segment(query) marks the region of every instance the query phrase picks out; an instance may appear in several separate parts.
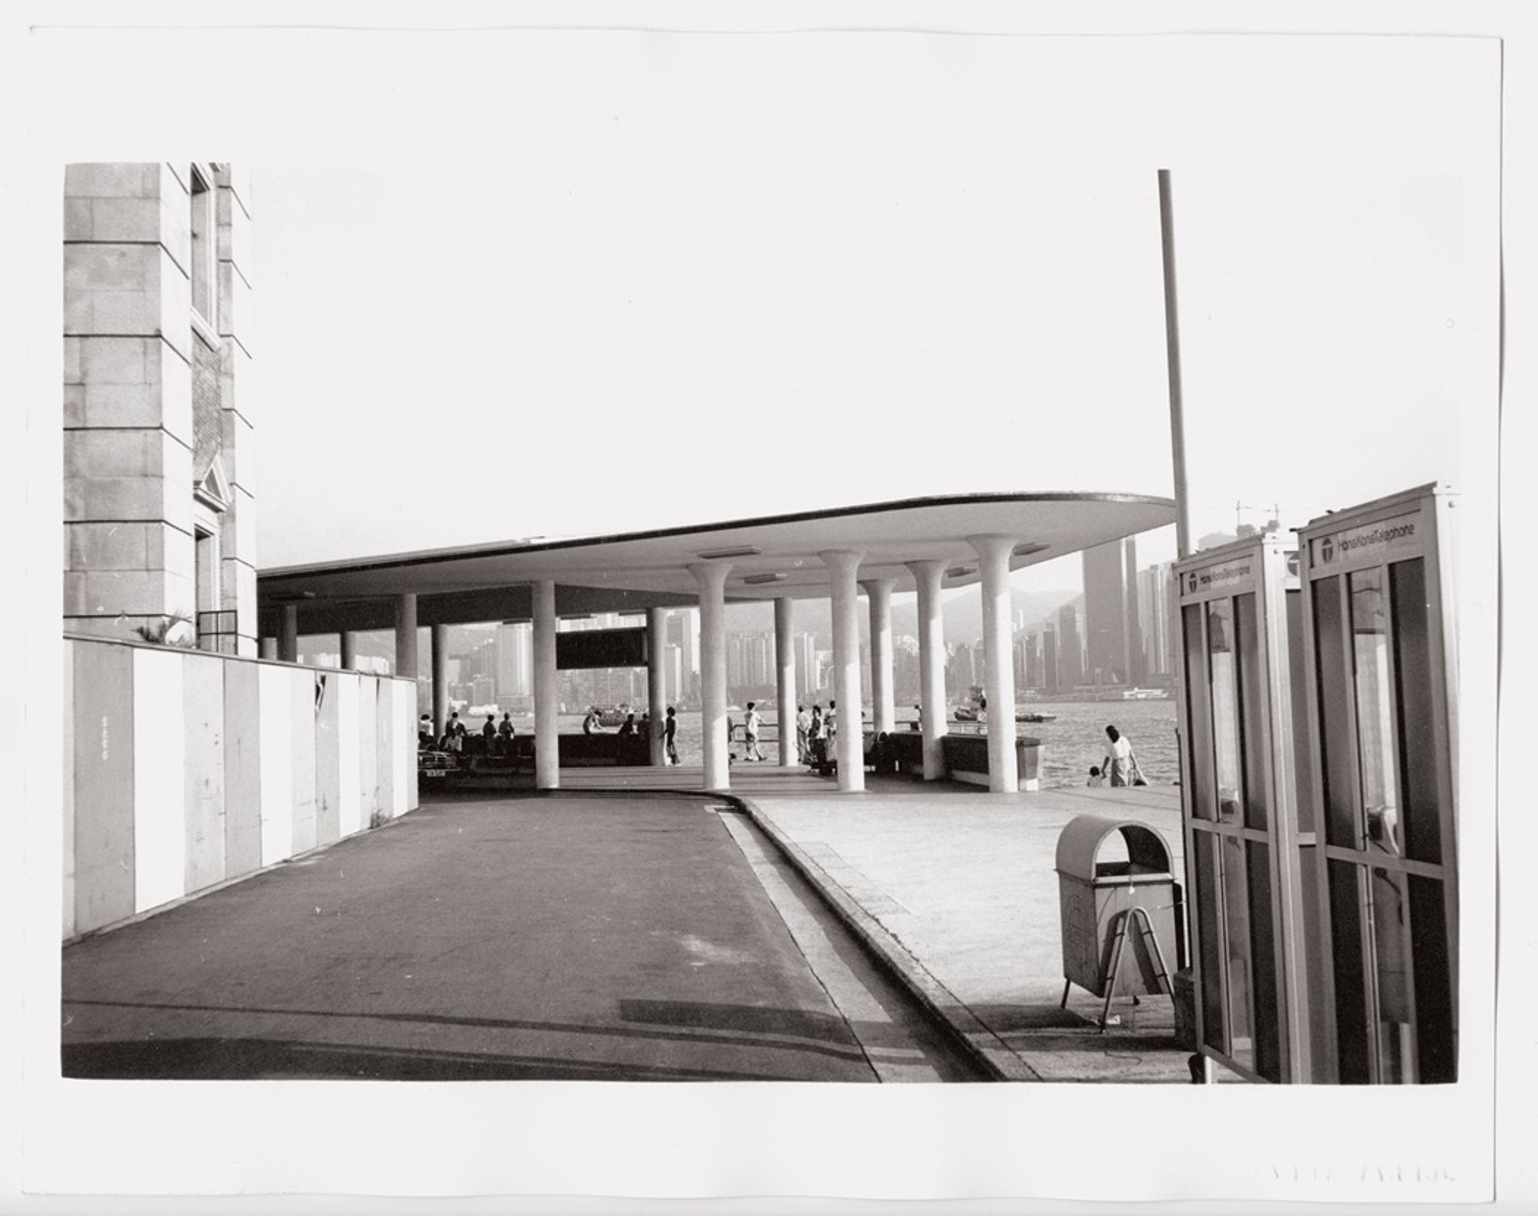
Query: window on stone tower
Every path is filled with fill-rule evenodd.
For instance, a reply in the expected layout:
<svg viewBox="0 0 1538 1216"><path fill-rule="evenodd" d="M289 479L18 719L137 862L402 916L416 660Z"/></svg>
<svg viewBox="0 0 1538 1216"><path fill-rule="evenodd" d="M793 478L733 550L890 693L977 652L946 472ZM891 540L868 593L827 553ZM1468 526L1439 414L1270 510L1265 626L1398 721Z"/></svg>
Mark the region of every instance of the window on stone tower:
<svg viewBox="0 0 1538 1216"><path fill-rule="evenodd" d="M191 187L191 266L190 271L192 303L193 309L212 326L214 320L214 273L215 227L214 193L211 182L197 166L192 166L190 171Z"/></svg>

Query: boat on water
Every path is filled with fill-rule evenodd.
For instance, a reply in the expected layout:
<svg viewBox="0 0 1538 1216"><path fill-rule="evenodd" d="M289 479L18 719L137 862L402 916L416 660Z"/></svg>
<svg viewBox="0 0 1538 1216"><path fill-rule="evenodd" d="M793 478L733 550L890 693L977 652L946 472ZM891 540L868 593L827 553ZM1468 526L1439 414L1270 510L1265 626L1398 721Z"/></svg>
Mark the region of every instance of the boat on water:
<svg viewBox="0 0 1538 1216"><path fill-rule="evenodd" d="M1017 709L1014 718L1016 722L1027 723L1043 723L1055 721L1058 715ZM981 707L977 705L959 705L953 711L953 718L959 722L978 722Z"/></svg>
<svg viewBox="0 0 1538 1216"><path fill-rule="evenodd" d="M606 707L593 706L599 725L606 728L618 727L623 724L627 717L634 712L628 703L623 702L616 706Z"/></svg>

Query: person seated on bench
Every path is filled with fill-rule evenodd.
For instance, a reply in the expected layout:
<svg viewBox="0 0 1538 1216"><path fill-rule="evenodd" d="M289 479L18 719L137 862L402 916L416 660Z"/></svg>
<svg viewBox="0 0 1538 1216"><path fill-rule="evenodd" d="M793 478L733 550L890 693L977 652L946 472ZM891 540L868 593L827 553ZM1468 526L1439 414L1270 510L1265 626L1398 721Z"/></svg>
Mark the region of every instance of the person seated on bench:
<svg viewBox="0 0 1538 1216"><path fill-rule="evenodd" d="M636 718L634 713L628 714L619 728L617 733L622 736L634 736L637 732Z"/></svg>

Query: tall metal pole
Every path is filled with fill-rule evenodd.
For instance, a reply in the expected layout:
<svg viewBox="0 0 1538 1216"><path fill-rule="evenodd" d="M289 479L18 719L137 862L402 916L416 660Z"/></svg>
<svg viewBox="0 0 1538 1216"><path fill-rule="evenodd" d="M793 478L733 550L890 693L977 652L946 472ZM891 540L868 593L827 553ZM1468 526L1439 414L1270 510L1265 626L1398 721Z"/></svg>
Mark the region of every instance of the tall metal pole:
<svg viewBox="0 0 1538 1216"><path fill-rule="evenodd" d="M1167 169L1160 169L1157 175L1160 208L1168 386L1177 535L1177 556L1183 558L1191 553L1191 540L1181 386L1181 374L1170 174Z"/></svg>
<svg viewBox="0 0 1538 1216"><path fill-rule="evenodd" d="M1167 365L1178 558L1188 557L1192 551L1186 467L1173 234L1173 216L1169 170L1161 169L1157 174L1160 208ZM1174 643L1183 625L1176 588L1170 587L1170 631L1177 710L1175 736L1181 776L1182 830L1187 891L1196 891L1193 831L1190 826L1189 774L1180 725L1185 721L1185 679L1180 664L1183 647ZM1191 1058L1193 1078L1209 1085L1216 1080L1213 1059L1200 1051L1204 1033L1201 993L1193 991L1193 1023L1196 1028L1197 1054ZM1194 917L1187 925L1187 940L1196 942ZM1189 967L1195 984L1196 966Z"/></svg>

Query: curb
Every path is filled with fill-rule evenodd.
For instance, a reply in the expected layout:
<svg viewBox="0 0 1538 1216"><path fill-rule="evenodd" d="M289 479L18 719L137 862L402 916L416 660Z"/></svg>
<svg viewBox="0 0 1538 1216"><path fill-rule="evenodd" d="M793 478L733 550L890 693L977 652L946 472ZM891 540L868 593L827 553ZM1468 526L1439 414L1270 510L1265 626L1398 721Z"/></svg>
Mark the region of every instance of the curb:
<svg viewBox="0 0 1538 1216"><path fill-rule="evenodd" d="M736 804L828 905L848 929L901 986L950 1033L958 1044L996 1081L1038 1082L1044 1079L1001 1040L962 1001L924 967L878 920L867 912L750 800L728 792L712 795Z"/></svg>

